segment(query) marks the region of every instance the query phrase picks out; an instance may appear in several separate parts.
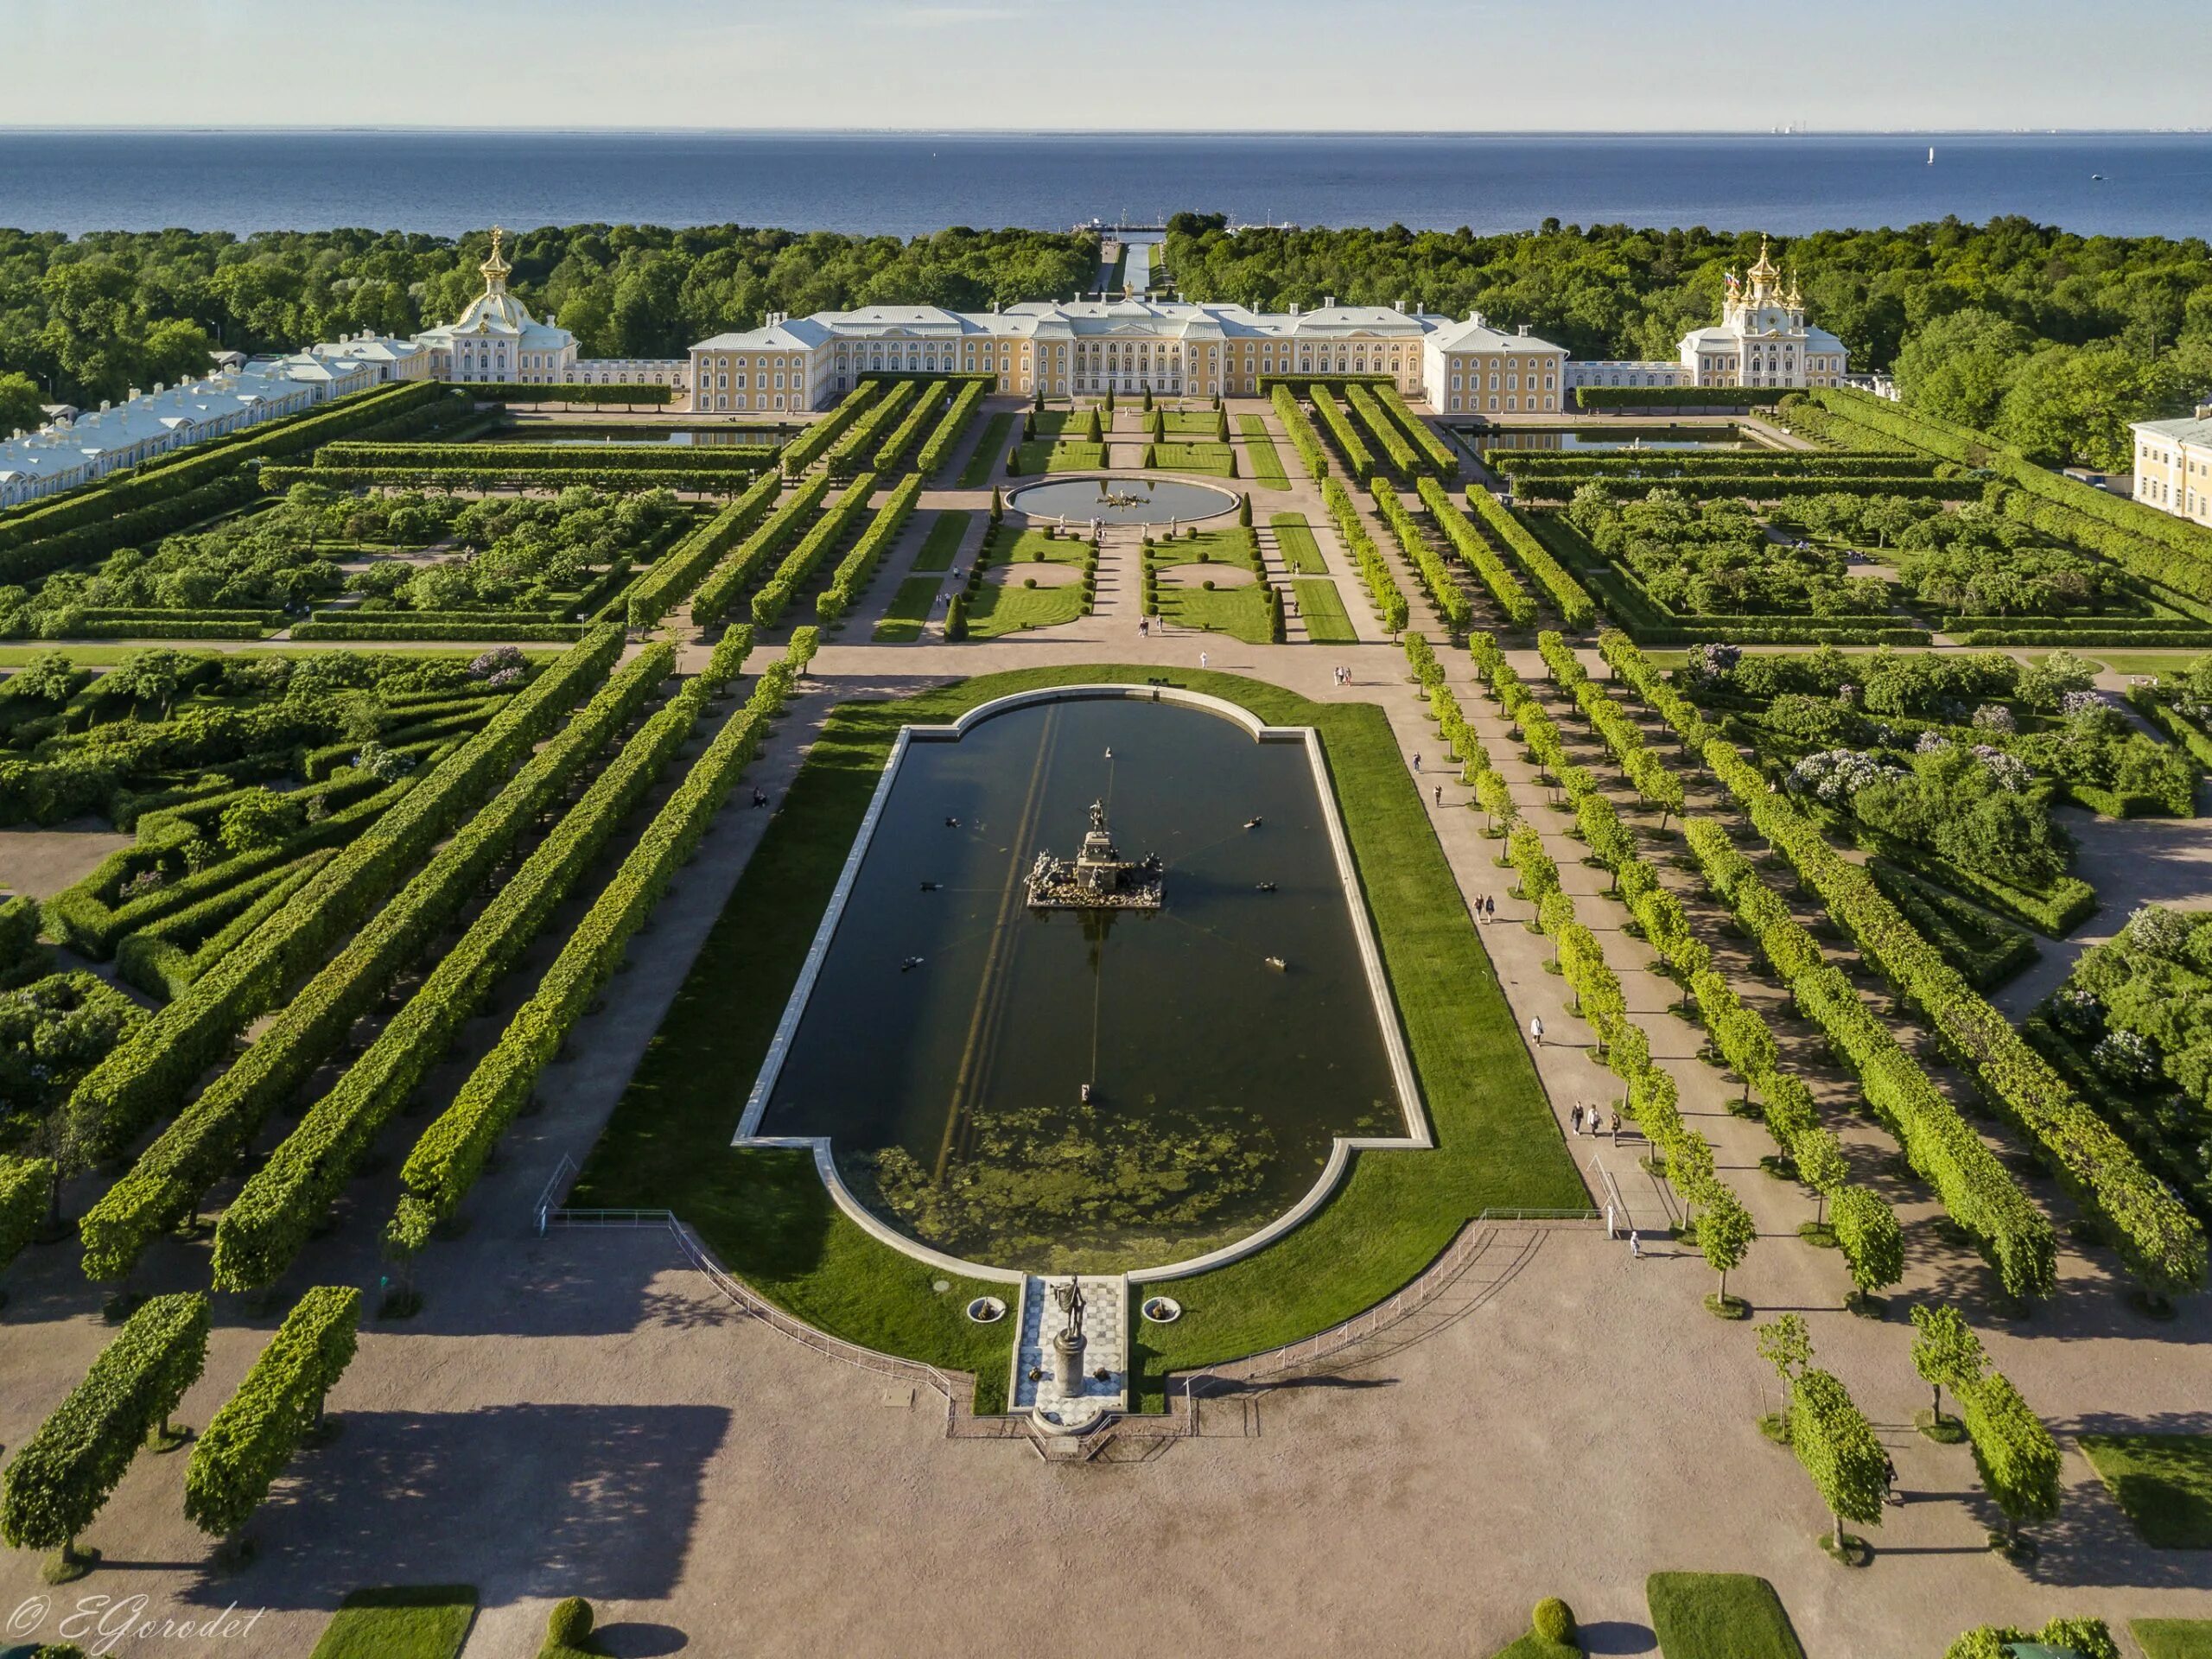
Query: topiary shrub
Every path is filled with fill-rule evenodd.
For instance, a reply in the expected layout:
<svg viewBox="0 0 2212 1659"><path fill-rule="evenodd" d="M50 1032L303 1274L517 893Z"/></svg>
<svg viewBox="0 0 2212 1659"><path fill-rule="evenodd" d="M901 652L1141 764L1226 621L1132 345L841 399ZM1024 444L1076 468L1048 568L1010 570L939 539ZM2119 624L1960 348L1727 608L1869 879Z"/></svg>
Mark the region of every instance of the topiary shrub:
<svg viewBox="0 0 2212 1659"><path fill-rule="evenodd" d="M594 1627L594 1616L591 1605L584 1598L572 1596L561 1599L551 1610L547 1626L546 1644L549 1649L563 1648L582 1649L591 1637Z"/></svg>
<svg viewBox="0 0 2212 1659"><path fill-rule="evenodd" d="M1559 1598L1550 1597L1540 1601L1534 1610L1532 1623L1535 1632L1548 1641L1563 1644L1573 1642L1578 1625L1569 1605Z"/></svg>

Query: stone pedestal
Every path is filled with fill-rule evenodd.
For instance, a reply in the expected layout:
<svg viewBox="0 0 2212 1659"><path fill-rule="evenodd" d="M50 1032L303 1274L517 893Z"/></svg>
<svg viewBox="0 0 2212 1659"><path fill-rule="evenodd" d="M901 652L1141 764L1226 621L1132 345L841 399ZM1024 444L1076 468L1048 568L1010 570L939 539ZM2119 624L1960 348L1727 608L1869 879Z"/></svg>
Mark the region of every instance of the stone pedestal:
<svg viewBox="0 0 2212 1659"><path fill-rule="evenodd" d="M1054 1338L1052 1344L1053 1380L1063 1396L1074 1396L1084 1392L1084 1363L1087 1344L1084 1337L1070 1335L1064 1331Z"/></svg>

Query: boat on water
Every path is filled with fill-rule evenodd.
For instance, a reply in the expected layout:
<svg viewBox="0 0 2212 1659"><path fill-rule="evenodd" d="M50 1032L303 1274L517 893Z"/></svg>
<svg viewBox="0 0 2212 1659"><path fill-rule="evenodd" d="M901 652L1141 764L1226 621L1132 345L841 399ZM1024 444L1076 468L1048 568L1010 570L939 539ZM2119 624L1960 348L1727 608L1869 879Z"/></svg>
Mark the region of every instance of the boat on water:
<svg viewBox="0 0 2212 1659"><path fill-rule="evenodd" d="M1936 159L1936 149L1931 145L1928 149L1927 159L1927 164L1931 166L1935 164Z"/></svg>

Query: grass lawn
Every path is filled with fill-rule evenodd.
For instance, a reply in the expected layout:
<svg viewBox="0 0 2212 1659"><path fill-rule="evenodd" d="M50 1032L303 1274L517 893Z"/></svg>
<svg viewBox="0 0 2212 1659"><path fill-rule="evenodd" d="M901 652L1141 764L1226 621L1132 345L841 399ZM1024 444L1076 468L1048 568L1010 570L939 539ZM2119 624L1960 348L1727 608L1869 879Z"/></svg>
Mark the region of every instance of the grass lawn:
<svg viewBox="0 0 2212 1659"><path fill-rule="evenodd" d="M1651 1574L1647 1581L1647 1601L1662 1659L1804 1659L1804 1651L1773 1586L1763 1578L1738 1573L1662 1573Z"/></svg>
<svg viewBox="0 0 2212 1659"><path fill-rule="evenodd" d="M1576 1644L1554 1643L1531 1630L1493 1656L1491 1659L1582 1659L1582 1649Z"/></svg>
<svg viewBox="0 0 2212 1659"><path fill-rule="evenodd" d="M1240 570L1252 570L1240 529L1205 530L1155 541L1150 550L1154 563L1160 568L1201 563L1225 565Z"/></svg>
<svg viewBox="0 0 2212 1659"><path fill-rule="evenodd" d="M1026 476L1045 473L1105 469L1108 464L1106 443L1078 440L1049 441L1040 438L1020 445L1021 473Z"/></svg>
<svg viewBox="0 0 2212 1659"><path fill-rule="evenodd" d="M1183 437L1211 440L1215 438L1219 424L1219 412L1209 410L1163 410L1163 435L1170 439Z"/></svg>
<svg viewBox="0 0 2212 1659"><path fill-rule="evenodd" d="M1014 436L1014 416L1009 414L998 414L983 423L983 437L968 454L968 464L960 469L960 487L964 490L979 490L991 481L991 468L998 465Z"/></svg>
<svg viewBox="0 0 2212 1659"><path fill-rule="evenodd" d="M1253 415L1239 416L1236 427L1246 442L1250 474L1255 482L1268 487L1287 488L1289 480L1263 417Z"/></svg>
<svg viewBox="0 0 2212 1659"><path fill-rule="evenodd" d="M938 513L911 568L915 571L943 571L950 569L957 550L972 515L967 512L949 511Z"/></svg>
<svg viewBox="0 0 2212 1659"><path fill-rule="evenodd" d="M1212 590L1163 584L1159 588L1160 614L1166 621L1179 627L1226 633L1251 644L1270 643L1263 583L1255 581L1230 588Z"/></svg>
<svg viewBox="0 0 2212 1659"><path fill-rule="evenodd" d="M1234 452L1230 445L1210 442L1179 442L1166 441L1151 446L1153 451L1152 469L1222 477L1236 477Z"/></svg>
<svg viewBox="0 0 2212 1659"><path fill-rule="evenodd" d="M2212 1549L2212 1436L2181 1434L2084 1434L2079 1439L2082 1450L2145 1542L2159 1548Z"/></svg>
<svg viewBox="0 0 2212 1659"><path fill-rule="evenodd" d="M348 1593L313 1651L312 1659L453 1659L459 1652L476 1611L477 1592L473 1586L414 1586L368 1588Z"/></svg>
<svg viewBox="0 0 2212 1659"><path fill-rule="evenodd" d="M1309 641L1319 644L1355 643L1357 639L1356 630L1332 581L1312 578L1294 581L1291 586L1300 614L1305 622Z"/></svg>
<svg viewBox="0 0 2212 1659"><path fill-rule="evenodd" d="M1471 1217L1487 1205L1569 1206L1588 1202L1531 1062L1379 707L1320 704L1241 676L1096 663L985 676L893 703L848 703L832 714L585 1166L575 1203L671 1207L696 1228L732 1270L794 1313L850 1340L979 1375L982 1410L1002 1402L1011 1331L970 1325L959 1311L975 1284L932 1294L933 1270L874 1240L837 1212L804 1151L730 1148L741 1096L732 1084L757 1072L899 725L947 722L976 704L1026 688L1075 683L1166 681L1242 703L1271 723L1318 727L1440 1149L1357 1154L1347 1181L1307 1224L1256 1258L1175 1285L1189 1313L1174 1325L1142 1332L1139 1354L1150 1405L1160 1405L1166 1370L1255 1351L1328 1325L1382 1298L1422 1268Z"/></svg>
<svg viewBox="0 0 2212 1659"><path fill-rule="evenodd" d="M976 594L967 618L970 639L988 639L1071 622L1084 614L1083 588L1078 582L1032 589L1022 587L1020 575L1013 575L1006 587L987 582Z"/></svg>
<svg viewBox="0 0 2212 1659"><path fill-rule="evenodd" d="M2085 647L2073 653L2087 660L2098 663L2114 673L2146 676L2187 670L2203 658L2206 653L2200 648L2166 651L2119 652ZM2049 659L2050 652L2031 652L2030 659L2038 664Z"/></svg>
<svg viewBox="0 0 2212 1659"><path fill-rule="evenodd" d="M2212 1659L2212 1621L2173 1619L2145 1619L2131 1621L2128 1628L2148 1659Z"/></svg>
<svg viewBox="0 0 2212 1659"><path fill-rule="evenodd" d="M903 581L893 597L883 618L875 624L872 636L875 642L907 643L920 639L942 583L933 577L914 577Z"/></svg>
<svg viewBox="0 0 2212 1659"><path fill-rule="evenodd" d="M1302 513L1292 512L1272 514L1269 523L1275 534L1279 550L1290 573L1303 575L1326 575L1329 570L1307 519Z"/></svg>

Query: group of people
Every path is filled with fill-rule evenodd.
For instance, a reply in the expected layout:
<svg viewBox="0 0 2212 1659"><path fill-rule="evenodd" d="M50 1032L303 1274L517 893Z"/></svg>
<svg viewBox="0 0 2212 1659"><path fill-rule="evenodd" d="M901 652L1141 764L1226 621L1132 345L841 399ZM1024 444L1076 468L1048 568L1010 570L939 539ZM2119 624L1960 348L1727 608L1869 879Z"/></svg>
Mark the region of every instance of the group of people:
<svg viewBox="0 0 2212 1659"><path fill-rule="evenodd" d="M1348 666L1337 666L1332 669L1332 678L1336 685L1341 688L1349 686L1351 683L1351 671Z"/></svg>
<svg viewBox="0 0 2212 1659"><path fill-rule="evenodd" d="M1605 1113L1594 1105L1586 1107L1578 1102L1571 1114L1572 1130L1578 1137L1586 1134L1593 1136L1600 1136L1608 1133ZM1610 1115L1610 1135L1617 1145L1622 1128L1622 1119L1619 1111L1616 1110Z"/></svg>
<svg viewBox="0 0 2212 1659"><path fill-rule="evenodd" d="M1475 899L1472 906L1477 920L1480 923L1496 920L1495 899L1493 896L1484 895Z"/></svg>

